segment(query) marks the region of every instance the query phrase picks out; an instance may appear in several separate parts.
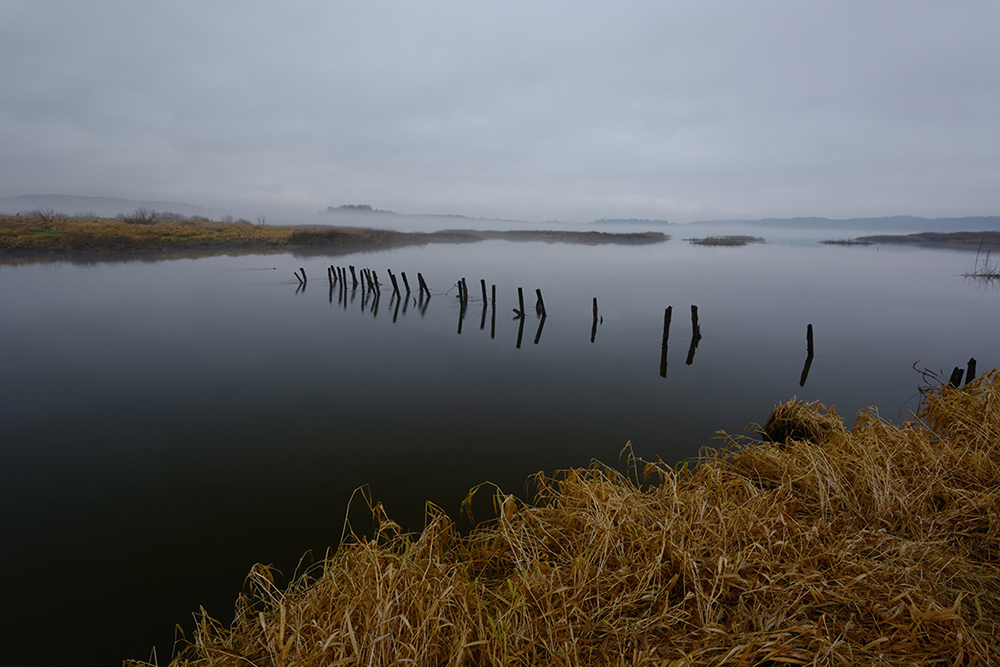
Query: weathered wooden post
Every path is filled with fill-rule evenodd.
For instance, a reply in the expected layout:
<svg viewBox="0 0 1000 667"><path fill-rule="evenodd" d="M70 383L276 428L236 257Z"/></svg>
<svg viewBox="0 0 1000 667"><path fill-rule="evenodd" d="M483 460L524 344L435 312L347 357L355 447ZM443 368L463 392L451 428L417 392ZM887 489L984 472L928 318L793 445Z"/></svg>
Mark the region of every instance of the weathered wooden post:
<svg viewBox="0 0 1000 667"><path fill-rule="evenodd" d="M487 301L487 293L485 279L481 279L482 296L484 303Z"/></svg>
<svg viewBox="0 0 1000 667"><path fill-rule="evenodd" d="M968 366L965 379L965 383L966 385L974 379L976 375L976 367L977 363L975 358L971 358L968 362Z"/></svg>
<svg viewBox="0 0 1000 667"><path fill-rule="evenodd" d="M514 311L518 317L523 319L525 314L524 310L524 306L523 289L520 287L518 287L519 308Z"/></svg>
<svg viewBox="0 0 1000 667"><path fill-rule="evenodd" d="M537 301L536 302L536 314L540 315L543 319L546 315L546 311L544 303L542 296L541 290L536 288Z"/></svg>
<svg viewBox="0 0 1000 667"><path fill-rule="evenodd" d="M358 282L354 266L349 264L349 269L351 274L352 280L352 289L356 289L358 285Z"/></svg>
<svg viewBox="0 0 1000 667"><path fill-rule="evenodd" d="M593 297L593 322L591 336L591 343L595 343L598 324L598 304L597 297Z"/></svg>
<svg viewBox="0 0 1000 667"><path fill-rule="evenodd" d="M804 387L809 373L814 356L813 333L813 327L811 323L807 325L807 357L800 378L800 387Z"/></svg>
<svg viewBox="0 0 1000 667"><path fill-rule="evenodd" d="M462 289L462 295L463 307L467 307L468 303L469 295L467 283L464 277L461 279Z"/></svg>
<svg viewBox="0 0 1000 667"><path fill-rule="evenodd" d="M692 337L699 339L702 337L700 332L700 328L698 320L698 307L695 305L691 305Z"/></svg>
<svg viewBox="0 0 1000 667"><path fill-rule="evenodd" d="M491 292L492 296L491 303L491 339L495 339L496 317L496 285L493 283Z"/></svg>
<svg viewBox="0 0 1000 667"><path fill-rule="evenodd" d="M661 377L666 378L667 374L667 359L668 347L669 331L672 315L672 306L668 306L665 310L664 319L664 325L661 350L660 373Z"/></svg>
<svg viewBox="0 0 1000 667"><path fill-rule="evenodd" d="M418 275L418 280L420 287L422 291L426 292L428 298L430 298L430 291L426 284L426 283L421 273L418 272L417 277Z"/></svg>
<svg viewBox="0 0 1000 667"><path fill-rule="evenodd" d="M958 388L961 383L964 372L960 367L955 367L953 370L950 378L948 384L956 388Z"/></svg>
<svg viewBox="0 0 1000 667"><path fill-rule="evenodd" d="M302 276L303 284L307 283L307 279L306 274L304 268L300 268L300 272L301 270Z"/></svg>
<svg viewBox="0 0 1000 667"><path fill-rule="evenodd" d="M405 272L401 271L400 275L401 275L405 288L406 294L408 297L411 292L411 291Z"/></svg>
<svg viewBox="0 0 1000 667"><path fill-rule="evenodd" d="M393 295L399 298L400 294L397 280L395 276L391 271L392 270L387 269L388 274L391 282L393 286Z"/></svg>
<svg viewBox="0 0 1000 667"><path fill-rule="evenodd" d="M299 283L300 287L304 285L304 281L303 280L299 275L297 271L293 273L297 279Z"/></svg>
<svg viewBox="0 0 1000 667"><path fill-rule="evenodd" d="M332 295L332 290L334 285L334 281L333 276L332 267L328 267L327 269L327 273L331 292Z"/></svg>

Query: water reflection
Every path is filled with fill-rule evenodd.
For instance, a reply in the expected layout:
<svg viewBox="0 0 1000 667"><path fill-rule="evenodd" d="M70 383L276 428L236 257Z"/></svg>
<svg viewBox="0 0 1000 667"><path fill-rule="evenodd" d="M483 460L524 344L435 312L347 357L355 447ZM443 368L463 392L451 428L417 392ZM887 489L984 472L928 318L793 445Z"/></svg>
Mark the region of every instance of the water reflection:
<svg viewBox="0 0 1000 667"><path fill-rule="evenodd" d="M122 630L106 642L108 662L170 650L175 622L184 625L200 604L225 622L248 569L259 560L291 573L307 548L320 553L338 540L351 491L364 483L406 530L422 527L424 502L431 499L455 516L469 487L488 479L517 494L531 473L587 464L591 457L613 462L627 440L641 457L677 462L712 444L717 429L737 433L793 395L834 404L846 418L874 403L890 415L915 406L913 363L943 369L976 353L982 368L999 365L994 338L1000 323L1000 293L976 293L942 251L851 251L854 261L845 263L841 248L754 246L723 256L686 244L625 248L529 246L490 241L478 246L415 248L386 252L366 289L362 316L358 267L375 262L367 254L346 257L328 274L338 297L309 290L288 276L305 260L313 277L333 259L243 256L117 265L50 264L0 267L0 351L0 452L0 491L10 500L0 508L7 548L0 553L0 570L20 573L5 587L0 623L27 645L44 646L52 632L31 620L85 598L93 613L61 628L76 652L110 623ZM667 374L668 338L689 333L664 326L666 304L699 304L712 337L694 369L675 362ZM490 275L490 336L472 324L455 337L457 303L441 287ZM517 285L539 286L554 314L530 326L539 344L522 347L526 317L500 318L515 302ZM417 276L416 308L384 283L388 311L381 311L379 278L387 265ZM801 326L808 321L822 332L822 353L809 367L807 390L802 388ZM72 552L77 573L70 593L50 575L64 567L65 553ZM652 365L660 344L659 374Z"/></svg>

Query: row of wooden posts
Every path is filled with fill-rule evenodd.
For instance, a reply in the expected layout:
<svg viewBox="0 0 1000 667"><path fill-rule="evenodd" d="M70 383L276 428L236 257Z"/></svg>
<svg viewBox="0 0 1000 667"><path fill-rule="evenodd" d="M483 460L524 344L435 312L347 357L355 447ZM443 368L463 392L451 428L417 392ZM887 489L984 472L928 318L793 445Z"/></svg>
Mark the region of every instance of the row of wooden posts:
<svg viewBox="0 0 1000 667"><path fill-rule="evenodd" d="M330 265L327 269L331 304L334 287L340 285L340 300L346 309L348 303L347 288L349 279L352 293L350 301L354 300L353 294L360 285L362 292L362 308L366 309L368 296L372 296L372 313L377 316L382 285L376 272L367 268L356 270L355 266L339 267ZM401 303L405 314L412 291L405 272L399 272L405 294L401 293L399 282L391 270L386 269L392 288L391 302L396 300L393 322L397 320ZM496 284L492 285L488 297L486 281L481 278L480 283L482 295L483 307L480 329L485 329L487 304L491 304L491 339L496 337ZM701 335L697 305L690 305L692 334L685 365L692 365ZM672 317L672 306L665 308L660 365L660 375L665 378L667 373L667 357L669 333ZM458 334L461 334L469 300L469 290L466 278L462 277L455 285L460 303ZM800 379L800 386L804 386L814 357L813 328L811 322L807 327L807 356ZM522 287L518 287L518 307L513 309L514 319L519 321L517 348L521 348L525 317L524 293ZM539 324L534 341L535 345L540 342L547 314L541 290L536 288L536 314L539 318ZM419 297L415 302L424 314L431 297L431 292L421 273L417 272ZM599 316L598 299L593 297L593 322L591 332L591 343L595 343L598 325L603 323L603 317ZM294 273L299 282L299 290L304 289L308 281L303 267ZM951 383L956 386L961 382L963 371L957 367L952 375ZM966 383L975 375L975 360L971 358Z"/></svg>

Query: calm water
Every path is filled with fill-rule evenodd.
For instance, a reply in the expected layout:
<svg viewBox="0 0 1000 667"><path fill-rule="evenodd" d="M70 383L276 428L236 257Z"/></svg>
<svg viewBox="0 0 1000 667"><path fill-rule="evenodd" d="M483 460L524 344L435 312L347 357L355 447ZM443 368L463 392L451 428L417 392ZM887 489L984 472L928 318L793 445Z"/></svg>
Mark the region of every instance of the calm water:
<svg viewBox="0 0 1000 667"><path fill-rule="evenodd" d="M1000 365L995 336L1000 322L1000 293L962 279L975 255L945 250L823 246L814 242L831 234L770 239L772 243L736 248L695 247L673 229L671 242L643 247L602 247L494 242L424 247L342 257L249 256L118 264L0 266L0 432L4 590L0 624L8 664L116 664L125 657L146 658L154 643L164 663L177 622L187 628L198 605L227 620L246 573L255 562L273 563L289 574L307 549L319 554L339 540L349 496L364 484L402 525L420 528L424 501L433 501L454 515L470 486L488 480L520 493L529 474L601 461L614 464L627 441L641 457L676 461L693 456L722 428L735 433L766 419L772 406L793 396L827 401L848 417L874 403L887 418L917 406L915 365L946 373L975 355L982 370ZM410 302L398 311L384 291L376 313L370 299L329 291L324 269L331 264L372 267L386 283L385 269L423 274L435 295L423 309ZM495 334L489 309L483 323L479 279L498 286ZM815 355L805 387L799 387L809 322L815 327ZM520 348L512 313L523 286L529 311ZM698 304L702 337L689 366L690 304ZM665 379L660 373L663 311L673 306ZM454 282L467 277L472 297L462 325ZM534 288L542 288L548 315L537 341ZM597 296L603 320L592 343L592 299ZM301 291L292 272L303 266L311 279Z"/></svg>

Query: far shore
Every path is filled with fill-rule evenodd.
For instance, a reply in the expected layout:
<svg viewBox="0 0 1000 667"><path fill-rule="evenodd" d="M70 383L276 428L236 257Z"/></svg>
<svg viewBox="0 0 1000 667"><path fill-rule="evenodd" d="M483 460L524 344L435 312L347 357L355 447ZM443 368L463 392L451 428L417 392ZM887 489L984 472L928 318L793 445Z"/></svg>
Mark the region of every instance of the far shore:
<svg viewBox="0 0 1000 667"><path fill-rule="evenodd" d="M0 263L28 263L47 260L92 261L146 260L236 254L292 253L298 255L335 255L436 243L470 243L488 240L584 244L646 245L664 242L671 237L660 232L616 233L589 231L520 230L502 231L448 230L425 233L351 227L313 226L286 226L255 224L248 221L217 222L202 218L172 219L70 217L50 215L0 216Z"/></svg>

